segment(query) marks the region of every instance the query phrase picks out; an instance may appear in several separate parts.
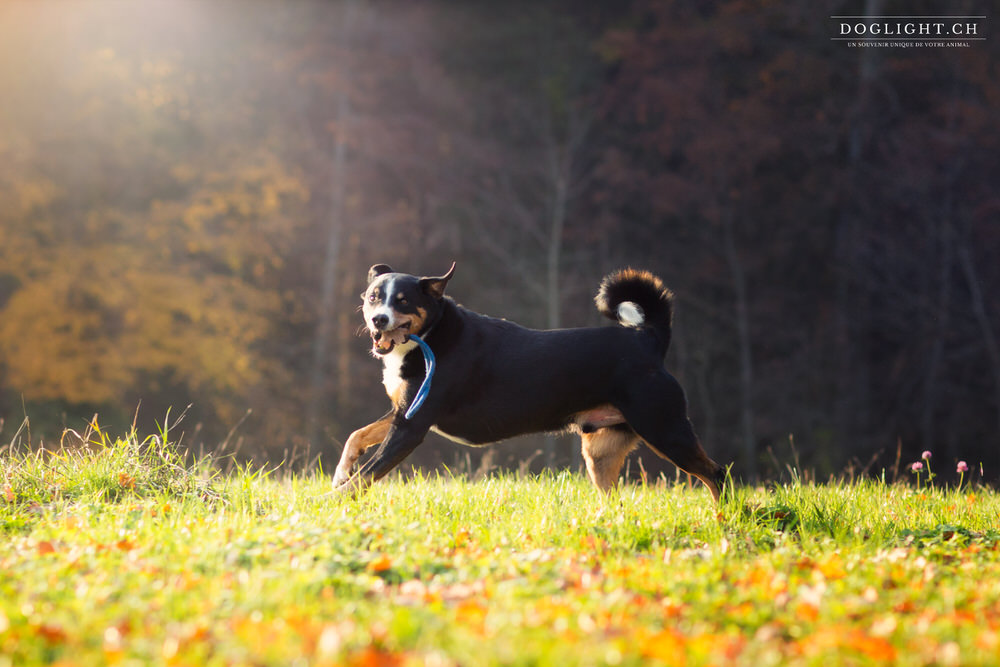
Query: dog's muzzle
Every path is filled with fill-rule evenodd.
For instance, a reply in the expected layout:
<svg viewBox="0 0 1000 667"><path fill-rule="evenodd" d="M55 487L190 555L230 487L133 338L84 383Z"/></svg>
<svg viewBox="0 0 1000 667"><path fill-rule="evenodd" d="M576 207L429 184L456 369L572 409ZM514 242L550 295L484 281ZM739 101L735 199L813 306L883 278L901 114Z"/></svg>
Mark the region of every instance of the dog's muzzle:
<svg viewBox="0 0 1000 667"><path fill-rule="evenodd" d="M378 354L382 355L387 354L393 350L396 345L400 345L405 342L407 337L410 332L411 322L407 321L392 329L387 331L380 328L369 329L373 340L373 351ZM377 326L377 318L373 318L373 325ZM388 322L388 317L382 325L384 327Z"/></svg>

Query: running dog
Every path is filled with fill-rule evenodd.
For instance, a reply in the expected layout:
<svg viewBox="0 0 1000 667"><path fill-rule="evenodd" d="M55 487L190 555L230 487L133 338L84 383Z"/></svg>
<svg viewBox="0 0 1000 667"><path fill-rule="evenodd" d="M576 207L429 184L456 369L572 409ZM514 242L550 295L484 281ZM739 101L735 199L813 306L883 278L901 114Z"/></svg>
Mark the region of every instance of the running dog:
<svg viewBox="0 0 1000 667"><path fill-rule="evenodd" d="M724 483L725 470L705 454L689 420L684 392L677 380L662 365L671 338L672 294L658 277L648 272L625 268L604 278L595 300L598 310L620 326L579 328L539 331L472 312L444 295L456 265L441 277L421 277L397 272L383 263L371 267L361 310L373 343L372 353L383 361L383 383L393 406L382 418L350 434L332 482L337 490L361 490L387 474L421 444L429 430L466 445L483 445L526 433L570 431L581 433L583 454L591 481L604 492L615 487L625 458L642 441L656 453L702 481L718 503ZM423 405L408 420L405 415L425 377L424 355L410 336L420 336L433 351L438 365ZM376 453L352 476L353 467L368 448L380 443Z"/></svg>

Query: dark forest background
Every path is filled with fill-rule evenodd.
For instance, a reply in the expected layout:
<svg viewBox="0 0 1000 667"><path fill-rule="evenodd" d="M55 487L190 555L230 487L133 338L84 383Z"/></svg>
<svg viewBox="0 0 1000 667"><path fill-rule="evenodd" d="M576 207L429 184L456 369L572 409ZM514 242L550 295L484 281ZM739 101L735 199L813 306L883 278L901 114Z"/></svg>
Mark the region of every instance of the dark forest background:
<svg viewBox="0 0 1000 667"><path fill-rule="evenodd" d="M449 292L467 307L541 328L601 324L591 299L603 274L626 265L653 269L677 292L674 342L666 363L687 388L693 419L709 452L747 478L782 475L791 464L823 476L851 470L876 474L931 450L941 472L962 458L994 480L1000 470L1000 68L996 34L963 48L857 49L835 40L831 14L989 14L983 3L910 1L496 2L342 0L337 2L4 2L0 16L0 443L16 437L54 447L66 428L79 429L96 413L105 427L149 429L187 407L182 443L196 450L225 446L260 461L323 459L329 470L349 432L384 413L387 403L357 309L368 265L384 261L405 272L436 275L459 262ZM458 467L578 465L575 439L530 438L473 451L432 436L411 462ZM646 456L646 471L673 471Z"/></svg>

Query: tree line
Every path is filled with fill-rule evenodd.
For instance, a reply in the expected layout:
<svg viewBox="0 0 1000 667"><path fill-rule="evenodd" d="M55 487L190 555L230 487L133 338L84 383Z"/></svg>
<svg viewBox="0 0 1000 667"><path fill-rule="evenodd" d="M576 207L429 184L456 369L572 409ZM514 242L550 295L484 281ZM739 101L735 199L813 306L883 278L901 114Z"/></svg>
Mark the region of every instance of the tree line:
<svg viewBox="0 0 1000 667"><path fill-rule="evenodd" d="M332 461L349 431L381 415L387 405L357 310L368 266L382 261L407 272L437 275L458 261L450 291L465 306L540 328L601 324L591 300L602 275L626 264L655 270L676 291L675 335L667 363L687 389L693 421L713 458L732 461L744 477L781 474L792 463L827 475L851 468L874 472L932 449L940 460L981 461L987 478L1000 470L1000 279L998 67L995 39L953 49L853 49L831 38L832 14L954 14L952 4L929 2L745 2L522 3L339 1L296 3L5 3L0 12L0 314L0 438L9 439L27 414L37 441L52 441L96 412L103 422L153 424L191 404L182 429L188 447L227 446L269 460L321 455ZM435 441L417 452L415 463L567 465L577 461L570 440L528 438L483 454Z"/></svg>

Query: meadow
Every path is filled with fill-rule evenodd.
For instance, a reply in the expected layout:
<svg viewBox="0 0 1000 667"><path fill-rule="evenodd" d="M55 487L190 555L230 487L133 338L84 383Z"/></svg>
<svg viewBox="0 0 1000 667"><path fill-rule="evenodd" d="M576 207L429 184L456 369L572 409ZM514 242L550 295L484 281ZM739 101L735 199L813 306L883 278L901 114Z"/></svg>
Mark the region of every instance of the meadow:
<svg viewBox="0 0 1000 667"><path fill-rule="evenodd" d="M646 665L996 665L1000 654L1000 494L990 489L875 481L776 484L757 488L735 487L719 508L703 488L672 483L623 484L614 496L603 499L582 475L567 472L529 476L499 474L477 481L437 474L387 480L356 499L329 494L329 476L319 469L299 473L239 466L222 475L210 460L188 461L163 437L111 436L96 429L83 445L55 452L0 450L0 665Z"/></svg>

